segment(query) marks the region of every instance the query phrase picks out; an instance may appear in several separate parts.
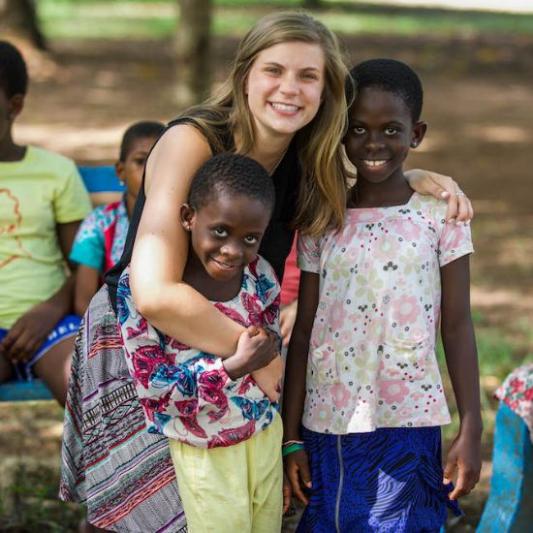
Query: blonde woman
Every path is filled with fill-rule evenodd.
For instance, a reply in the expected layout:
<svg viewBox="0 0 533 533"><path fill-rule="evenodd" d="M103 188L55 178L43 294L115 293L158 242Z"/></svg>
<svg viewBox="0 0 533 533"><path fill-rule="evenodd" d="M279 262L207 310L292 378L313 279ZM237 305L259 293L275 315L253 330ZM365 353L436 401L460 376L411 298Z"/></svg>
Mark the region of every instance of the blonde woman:
<svg viewBox="0 0 533 533"><path fill-rule="evenodd" d="M143 433L143 413L136 399L123 356L113 310L117 283L123 269L130 263L130 282L137 309L159 330L185 344L222 357L235 377L265 367L274 356L261 348L235 351L244 328L216 310L202 295L181 281L188 250L187 233L177 225L179 207L186 201L192 176L207 159L223 151L239 152L257 160L272 176L276 197L273 216L258 252L269 261L281 280L285 259L290 250L294 229L317 235L330 227L342 227L347 192L340 144L346 125L346 101L343 88L347 74L336 38L326 27L305 13L276 13L262 18L240 42L229 78L216 96L172 121L147 160L144 188L139 196L122 259L107 278L108 285L95 296L85 316L85 326L78 341L65 425L62 496L66 499L85 499L89 512L89 522L101 528L116 529L178 531L185 525L165 437ZM449 217L471 218L470 204L451 179L420 172L409 175L410 183L418 192L449 197ZM219 531L225 531L222 519Z"/></svg>

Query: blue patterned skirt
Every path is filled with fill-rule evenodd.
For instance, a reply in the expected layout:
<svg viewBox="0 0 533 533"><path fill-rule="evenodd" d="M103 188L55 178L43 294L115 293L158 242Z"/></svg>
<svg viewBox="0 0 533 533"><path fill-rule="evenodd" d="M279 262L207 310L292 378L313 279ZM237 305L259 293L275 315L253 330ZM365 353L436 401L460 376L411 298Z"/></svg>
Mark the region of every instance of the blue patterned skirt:
<svg viewBox="0 0 533 533"><path fill-rule="evenodd" d="M443 484L443 471L441 461L441 436L440 427L425 427L421 428L380 428L373 432L342 435L335 435L318 433L302 428L303 436L309 457L313 487L310 493L310 500L298 528L297 533L345 533L390 532L399 533L438 532L445 522L449 508L457 515L461 514L457 502L447 499L452 486Z"/></svg>

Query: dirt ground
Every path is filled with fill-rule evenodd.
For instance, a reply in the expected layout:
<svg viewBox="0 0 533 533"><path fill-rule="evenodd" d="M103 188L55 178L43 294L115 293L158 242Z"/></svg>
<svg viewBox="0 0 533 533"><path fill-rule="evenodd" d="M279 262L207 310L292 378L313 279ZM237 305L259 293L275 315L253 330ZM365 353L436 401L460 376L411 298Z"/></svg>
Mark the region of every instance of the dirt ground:
<svg viewBox="0 0 533 533"><path fill-rule="evenodd" d="M421 148L412 155L409 164L455 176L474 203L476 216L473 226L476 251L472 261L472 293L474 310L482 315L484 324L513 339L517 358L533 352L533 336L529 331L533 310L532 262L533 252L533 208L528 146L533 142L532 108L533 39L511 37L476 38L471 36L449 39L437 38L400 39L383 37L345 39L349 63L372 57L393 57L408 61L421 75L425 88L425 118L429 124L429 132ZM16 129L16 137L21 142L35 143L66 154L80 163L109 163L115 158L121 133L130 122L141 119L170 119L178 112L173 98L174 70L171 42L78 42L53 42L53 61L30 60L34 77L26 108ZM0 405L0 448L4 470L2 476L7 484L6 471L37 463L49 466L48 476L57 476L62 412L51 403L42 403L31 407ZM485 451L485 466L480 488L464 502L467 518L453 530L472 531L480 515L490 476L490 445ZM234 40L218 38L213 48L215 80L223 79L236 44ZM483 383L491 392L499 381L493 376L483 376ZM59 512L64 524L68 524L75 512L65 508ZM41 482L23 474L23 479L37 488ZM53 498L45 482L40 496ZM61 531L73 530L65 525Z"/></svg>

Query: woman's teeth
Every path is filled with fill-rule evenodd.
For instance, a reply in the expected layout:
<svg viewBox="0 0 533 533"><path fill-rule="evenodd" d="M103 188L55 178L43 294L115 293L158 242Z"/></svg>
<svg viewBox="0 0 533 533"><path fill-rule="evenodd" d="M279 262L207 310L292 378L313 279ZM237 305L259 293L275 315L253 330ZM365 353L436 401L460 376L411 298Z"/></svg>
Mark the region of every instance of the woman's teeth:
<svg viewBox="0 0 533 533"><path fill-rule="evenodd" d="M299 110L298 106L290 104L278 103L271 103L272 107L277 110L285 112L295 112Z"/></svg>

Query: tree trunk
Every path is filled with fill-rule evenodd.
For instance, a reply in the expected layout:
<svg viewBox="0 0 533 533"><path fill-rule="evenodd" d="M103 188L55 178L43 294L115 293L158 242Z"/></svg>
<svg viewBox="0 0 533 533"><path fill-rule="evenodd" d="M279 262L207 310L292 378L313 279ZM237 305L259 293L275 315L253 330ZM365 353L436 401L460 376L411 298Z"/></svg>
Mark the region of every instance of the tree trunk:
<svg viewBox="0 0 533 533"><path fill-rule="evenodd" d="M178 0L180 15L176 38L177 66L177 77L178 81L176 95L178 103L185 107L201 102L209 94L211 77L209 57L210 43L211 0Z"/></svg>
<svg viewBox="0 0 533 533"><path fill-rule="evenodd" d="M40 29L35 6L34 0L0 0L0 32L19 37L27 41L37 48L42 50L46 50L46 41L43 34Z"/></svg>
<svg viewBox="0 0 533 533"><path fill-rule="evenodd" d="M302 0L302 4L305 9L316 9L320 7L321 7L321 0Z"/></svg>

